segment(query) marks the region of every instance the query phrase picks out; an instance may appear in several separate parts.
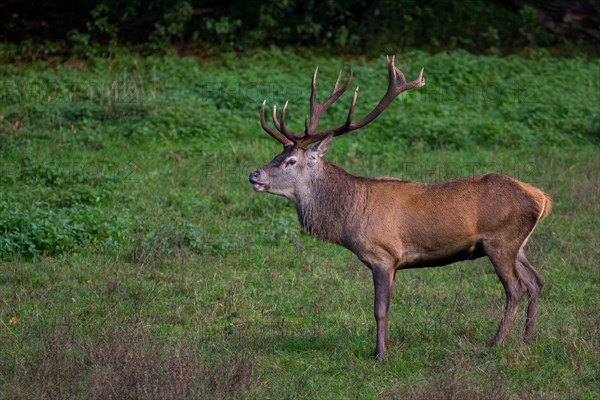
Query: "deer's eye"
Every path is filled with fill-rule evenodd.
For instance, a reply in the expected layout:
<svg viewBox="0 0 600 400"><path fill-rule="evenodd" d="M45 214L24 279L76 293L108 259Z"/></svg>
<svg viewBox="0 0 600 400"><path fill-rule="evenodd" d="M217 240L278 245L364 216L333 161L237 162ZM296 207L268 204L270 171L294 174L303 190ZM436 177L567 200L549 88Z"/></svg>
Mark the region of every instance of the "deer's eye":
<svg viewBox="0 0 600 400"><path fill-rule="evenodd" d="M285 164L286 168L288 166L292 166L296 164L296 162L297 162L295 158L291 158L287 160Z"/></svg>

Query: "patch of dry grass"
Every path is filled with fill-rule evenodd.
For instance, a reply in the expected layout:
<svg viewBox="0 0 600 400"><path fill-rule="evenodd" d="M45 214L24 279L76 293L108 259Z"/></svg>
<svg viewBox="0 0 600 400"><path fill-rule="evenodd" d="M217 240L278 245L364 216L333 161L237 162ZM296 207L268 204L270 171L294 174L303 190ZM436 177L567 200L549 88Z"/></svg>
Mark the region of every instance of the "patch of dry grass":
<svg viewBox="0 0 600 400"><path fill-rule="evenodd" d="M67 325L54 327L31 344L37 348L32 359L16 359L14 366L15 370L12 379L4 383L0 398L10 400L38 398L43 399L88 399L101 400L144 399L169 400L192 399L226 399L243 397L244 393L258 383L255 371L257 359L247 356L236 356L217 353L210 362L204 363L198 358L197 347L192 340L184 336L166 337L154 333L142 323L132 323L114 331L108 330L95 337L78 335L75 329Z"/></svg>

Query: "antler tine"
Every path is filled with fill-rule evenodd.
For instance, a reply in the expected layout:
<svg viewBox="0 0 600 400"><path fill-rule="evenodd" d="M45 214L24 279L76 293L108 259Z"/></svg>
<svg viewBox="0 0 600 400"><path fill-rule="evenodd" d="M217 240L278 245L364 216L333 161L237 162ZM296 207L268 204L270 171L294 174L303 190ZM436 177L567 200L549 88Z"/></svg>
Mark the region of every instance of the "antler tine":
<svg viewBox="0 0 600 400"><path fill-rule="evenodd" d="M391 64L387 64L389 68L391 65L390 73L392 73L392 70L397 77L400 81L400 85L402 85L406 84L406 80L404 75L399 68L397 68L394 64L395 60L395 56L393 56L391 62ZM394 84L396 84L396 79L394 79Z"/></svg>
<svg viewBox="0 0 600 400"><path fill-rule="evenodd" d="M399 93L416 88L422 87L425 86L425 80L423 76L424 72L424 66L420 71L417 79L411 82L406 82L404 78L404 75L401 75L402 81L400 85L398 87ZM402 74L397 68L395 69L399 72L398 73Z"/></svg>
<svg viewBox="0 0 600 400"><path fill-rule="evenodd" d="M424 72L424 67L422 67L420 71L419 75L417 79L418 82L421 83L421 86L425 86L426 84L424 77L423 78Z"/></svg>
<svg viewBox="0 0 600 400"><path fill-rule="evenodd" d="M311 113L317 103L316 83L319 66L316 66L315 70L313 74L311 86L310 107L311 111Z"/></svg>
<svg viewBox="0 0 600 400"><path fill-rule="evenodd" d="M350 106L347 117L346 122L344 126L348 129L351 125L355 106L358 94L359 87L357 86L354 92L354 93Z"/></svg>
<svg viewBox="0 0 600 400"><path fill-rule="evenodd" d="M288 133L285 126L285 115L288 104L288 103L287 99L282 110L281 114L280 129L279 129L287 138L288 134Z"/></svg>
<svg viewBox="0 0 600 400"><path fill-rule="evenodd" d="M343 87L337 90L341 73L338 75L338 80L335 85L330 95L326 101L322 104L323 108L321 112L330 107L334 102L338 100L341 96L348 88L352 80L353 72L350 68L350 72Z"/></svg>
<svg viewBox="0 0 600 400"><path fill-rule="evenodd" d="M400 85L402 85L406 84L406 80L404 75L401 71L401 70L396 67L394 67L395 72L398 77L400 81Z"/></svg>
<svg viewBox="0 0 600 400"><path fill-rule="evenodd" d="M390 59L389 55L385 57L387 57L388 65L387 63L389 77L388 90L389 91L396 87L397 85L397 69L394 65L395 56ZM401 75L401 79L403 79L403 75Z"/></svg>
<svg viewBox="0 0 600 400"><path fill-rule="evenodd" d="M334 94L337 91L339 83L341 78L342 72L342 70L340 70L338 74L338 76L330 94L330 96Z"/></svg>
<svg viewBox="0 0 600 400"><path fill-rule="evenodd" d="M272 118L275 128L281 132L281 129L280 124L277 118L277 112L276 105L274 105L272 111Z"/></svg>
<svg viewBox="0 0 600 400"><path fill-rule="evenodd" d="M260 122L262 129L285 146L294 144L293 142L284 136L276 132L272 129L266 124L265 115L266 100L264 100L261 107Z"/></svg>

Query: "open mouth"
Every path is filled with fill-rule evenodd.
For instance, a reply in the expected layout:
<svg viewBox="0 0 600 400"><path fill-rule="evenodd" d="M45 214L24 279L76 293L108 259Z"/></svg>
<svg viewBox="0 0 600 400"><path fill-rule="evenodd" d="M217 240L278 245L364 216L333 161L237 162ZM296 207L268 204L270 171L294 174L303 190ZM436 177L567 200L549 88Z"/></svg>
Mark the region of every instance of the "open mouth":
<svg viewBox="0 0 600 400"><path fill-rule="evenodd" d="M254 191L259 192L266 191L269 187L270 186L266 183L261 183L257 181L255 181L251 179L250 182L252 183L253 189Z"/></svg>

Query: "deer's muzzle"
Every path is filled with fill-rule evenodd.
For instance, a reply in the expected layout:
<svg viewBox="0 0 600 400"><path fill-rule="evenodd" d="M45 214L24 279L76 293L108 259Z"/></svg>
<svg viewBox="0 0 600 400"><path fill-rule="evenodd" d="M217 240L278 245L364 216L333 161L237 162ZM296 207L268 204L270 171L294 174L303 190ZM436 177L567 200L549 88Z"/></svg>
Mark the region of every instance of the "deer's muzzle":
<svg viewBox="0 0 600 400"><path fill-rule="evenodd" d="M269 189L269 183L265 181L264 174L262 170L256 170L249 175L249 179L250 183L252 183L254 191L259 192L265 191Z"/></svg>

